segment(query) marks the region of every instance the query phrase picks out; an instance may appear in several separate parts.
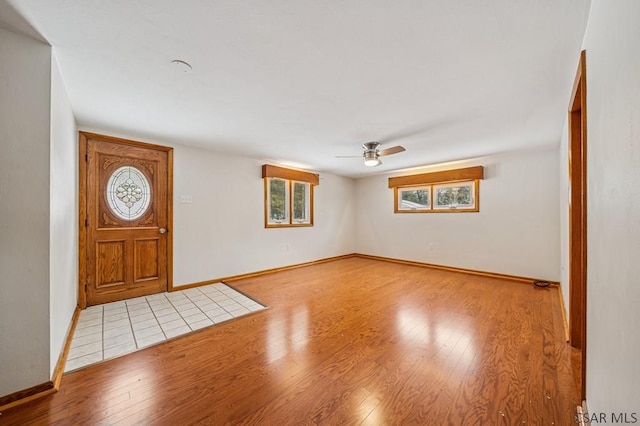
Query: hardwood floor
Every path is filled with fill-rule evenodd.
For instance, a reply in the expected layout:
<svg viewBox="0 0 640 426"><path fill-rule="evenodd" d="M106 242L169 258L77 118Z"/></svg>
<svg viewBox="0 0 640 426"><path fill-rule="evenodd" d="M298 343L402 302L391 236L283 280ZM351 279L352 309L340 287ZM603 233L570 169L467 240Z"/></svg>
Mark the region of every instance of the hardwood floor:
<svg viewBox="0 0 640 426"><path fill-rule="evenodd" d="M235 282L231 284L271 306L267 310L223 324L107 362L65 375L58 393L2 413L0 425L47 424L147 424L154 425L219 424L282 425L288 424L369 425L471 425L572 424L576 405L580 405L579 353L566 344L557 291L502 280L357 258L351 258Z"/></svg>

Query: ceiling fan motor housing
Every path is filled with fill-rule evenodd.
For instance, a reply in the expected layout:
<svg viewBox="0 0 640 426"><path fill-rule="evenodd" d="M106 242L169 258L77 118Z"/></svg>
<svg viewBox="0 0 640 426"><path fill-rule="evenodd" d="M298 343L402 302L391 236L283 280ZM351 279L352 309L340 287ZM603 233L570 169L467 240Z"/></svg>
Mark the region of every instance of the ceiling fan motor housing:
<svg viewBox="0 0 640 426"><path fill-rule="evenodd" d="M364 161L369 161L369 160L373 161L378 160L378 153L374 151L366 151L361 155L364 157Z"/></svg>
<svg viewBox="0 0 640 426"><path fill-rule="evenodd" d="M363 153L364 163L366 166L373 167L377 166L381 164L379 157L378 148L380 144L377 142L371 142L363 144L364 151Z"/></svg>
<svg viewBox="0 0 640 426"><path fill-rule="evenodd" d="M365 161L370 160L377 160L379 156L378 154L378 150L380 145L380 143L376 142L369 142L362 145L364 150L363 155Z"/></svg>
<svg viewBox="0 0 640 426"><path fill-rule="evenodd" d="M365 161L370 160L377 160L378 158L378 153L374 150L368 150L364 152L363 155Z"/></svg>
<svg viewBox="0 0 640 426"><path fill-rule="evenodd" d="M364 150L367 151L371 151L375 152L379 149L380 143L378 142L369 142L362 145Z"/></svg>

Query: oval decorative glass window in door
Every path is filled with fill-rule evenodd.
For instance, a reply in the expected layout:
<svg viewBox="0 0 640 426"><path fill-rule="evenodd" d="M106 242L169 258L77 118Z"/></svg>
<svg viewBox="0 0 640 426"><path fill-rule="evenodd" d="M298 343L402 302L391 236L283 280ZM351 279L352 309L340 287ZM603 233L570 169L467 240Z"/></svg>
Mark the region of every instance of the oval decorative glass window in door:
<svg viewBox="0 0 640 426"><path fill-rule="evenodd" d="M108 181L106 187L108 204L112 212L118 217L124 220L131 221L140 218L148 209L151 203L151 188L149 182L143 173L135 167L131 166L123 166L113 172Z"/></svg>

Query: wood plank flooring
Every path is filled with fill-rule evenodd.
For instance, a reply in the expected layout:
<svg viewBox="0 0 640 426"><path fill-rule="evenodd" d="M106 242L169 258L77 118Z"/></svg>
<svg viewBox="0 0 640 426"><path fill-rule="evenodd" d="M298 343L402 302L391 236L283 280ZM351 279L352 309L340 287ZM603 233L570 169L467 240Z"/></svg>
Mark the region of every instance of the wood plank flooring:
<svg viewBox="0 0 640 426"><path fill-rule="evenodd" d="M233 424L262 425L316 424L327 425L507 425L572 424L576 405L580 404L578 355L565 341L557 290L536 288L519 283L358 258L351 258L239 281L232 285L269 305L270 309L63 376L60 392L2 413L0 425L48 424L145 425Z"/></svg>

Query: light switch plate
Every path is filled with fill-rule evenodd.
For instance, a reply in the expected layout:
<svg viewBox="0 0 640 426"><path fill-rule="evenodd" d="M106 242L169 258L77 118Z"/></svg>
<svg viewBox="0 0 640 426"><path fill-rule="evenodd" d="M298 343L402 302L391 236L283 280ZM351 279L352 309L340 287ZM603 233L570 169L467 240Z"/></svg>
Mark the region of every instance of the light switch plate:
<svg viewBox="0 0 640 426"><path fill-rule="evenodd" d="M180 203L187 204L191 204L192 202L192 196L190 195L180 195L179 200Z"/></svg>

